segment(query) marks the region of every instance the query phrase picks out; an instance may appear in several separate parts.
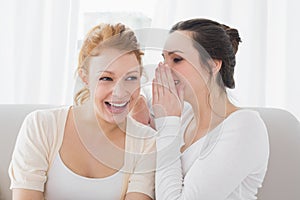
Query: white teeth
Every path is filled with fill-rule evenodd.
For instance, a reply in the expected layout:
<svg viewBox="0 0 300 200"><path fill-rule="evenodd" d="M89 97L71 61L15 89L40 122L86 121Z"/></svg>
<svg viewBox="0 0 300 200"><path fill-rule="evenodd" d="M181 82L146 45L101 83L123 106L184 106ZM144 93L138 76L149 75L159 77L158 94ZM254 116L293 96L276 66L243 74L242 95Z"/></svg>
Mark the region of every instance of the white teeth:
<svg viewBox="0 0 300 200"><path fill-rule="evenodd" d="M179 80L174 80L175 85L177 85L181 82Z"/></svg>
<svg viewBox="0 0 300 200"><path fill-rule="evenodd" d="M115 103L111 103L109 104L115 107L123 107L129 102L125 102L120 104Z"/></svg>

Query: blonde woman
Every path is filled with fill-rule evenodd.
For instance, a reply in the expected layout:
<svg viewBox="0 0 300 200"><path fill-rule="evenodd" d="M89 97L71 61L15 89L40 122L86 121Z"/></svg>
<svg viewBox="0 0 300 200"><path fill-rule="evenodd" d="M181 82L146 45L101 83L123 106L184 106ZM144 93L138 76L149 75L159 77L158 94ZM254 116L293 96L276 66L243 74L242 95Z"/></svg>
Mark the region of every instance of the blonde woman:
<svg viewBox="0 0 300 200"><path fill-rule="evenodd" d="M121 24L112 25L102 24L93 28L87 35L81 49L79 57L78 72L84 86L75 96L75 104L71 106L46 110L35 111L27 116L19 133L9 170L13 200L24 200L29 199L34 200L47 199L51 200L68 199L104 199L108 200L127 199L151 200L154 196L154 174L150 166L154 162L147 159L145 155L153 150L153 141L147 139L147 134L153 134L151 129L136 121L129 115L131 110L137 105L144 104L139 94L140 79L142 72L141 59L142 53L139 49L136 37L132 31Z"/></svg>

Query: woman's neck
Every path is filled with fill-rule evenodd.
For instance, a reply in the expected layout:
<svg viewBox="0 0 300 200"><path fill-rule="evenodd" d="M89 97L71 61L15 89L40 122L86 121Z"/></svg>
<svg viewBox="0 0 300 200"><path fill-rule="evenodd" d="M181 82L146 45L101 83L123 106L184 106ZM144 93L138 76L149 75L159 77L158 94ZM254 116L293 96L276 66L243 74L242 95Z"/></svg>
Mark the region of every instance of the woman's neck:
<svg viewBox="0 0 300 200"><path fill-rule="evenodd" d="M117 133L118 134L122 134L126 132L126 120L123 122L118 124L116 123L111 123L104 120L98 117L97 116L97 120L99 127L107 137L111 139L115 137Z"/></svg>
<svg viewBox="0 0 300 200"><path fill-rule="evenodd" d="M233 105L229 100L226 93L222 93L221 92L213 94L213 93L203 95L203 94L197 96L194 100L190 102L193 109L194 115L195 126L197 130L195 131L207 130L207 131L211 130L221 123L225 118L233 112L238 109L238 108Z"/></svg>
<svg viewBox="0 0 300 200"><path fill-rule="evenodd" d="M74 120L81 124L82 123L84 123L80 126L85 126L88 130L96 132L101 132L108 138L113 140L118 138L121 135L119 134L123 135L126 131L126 119L121 123L111 123L106 121L97 115L94 110L93 106L91 104L87 104L75 107L76 111L77 120Z"/></svg>

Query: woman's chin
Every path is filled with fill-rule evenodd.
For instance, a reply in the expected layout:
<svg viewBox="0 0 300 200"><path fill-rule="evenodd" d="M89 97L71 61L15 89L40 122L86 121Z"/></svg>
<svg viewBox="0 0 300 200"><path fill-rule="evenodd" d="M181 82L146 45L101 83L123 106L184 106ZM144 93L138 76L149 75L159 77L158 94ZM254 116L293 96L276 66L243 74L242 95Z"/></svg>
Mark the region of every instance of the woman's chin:
<svg viewBox="0 0 300 200"><path fill-rule="evenodd" d="M110 115L104 118L104 120L111 124L119 124L124 123L128 114L128 111L125 111L121 113L110 113Z"/></svg>

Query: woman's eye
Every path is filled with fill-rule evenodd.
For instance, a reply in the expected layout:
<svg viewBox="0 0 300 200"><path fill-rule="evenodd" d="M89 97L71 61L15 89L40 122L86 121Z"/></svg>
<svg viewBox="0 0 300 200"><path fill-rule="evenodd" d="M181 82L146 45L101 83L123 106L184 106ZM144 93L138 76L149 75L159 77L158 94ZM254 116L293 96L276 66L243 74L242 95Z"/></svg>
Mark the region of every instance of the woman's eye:
<svg viewBox="0 0 300 200"><path fill-rule="evenodd" d="M129 76L131 77L127 77L126 80L131 81L139 79L135 76Z"/></svg>
<svg viewBox="0 0 300 200"><path fill-rule="evenodd" d="M109 77L102 77L98 80L103 81L113 81L113 79Z"/></svg>
<svg viewBox="0 0 300 200"><path fill-rule="evenodd" d="M183 60L182 58L174 58L173 61L175 63L177 63Z"/></svg>

